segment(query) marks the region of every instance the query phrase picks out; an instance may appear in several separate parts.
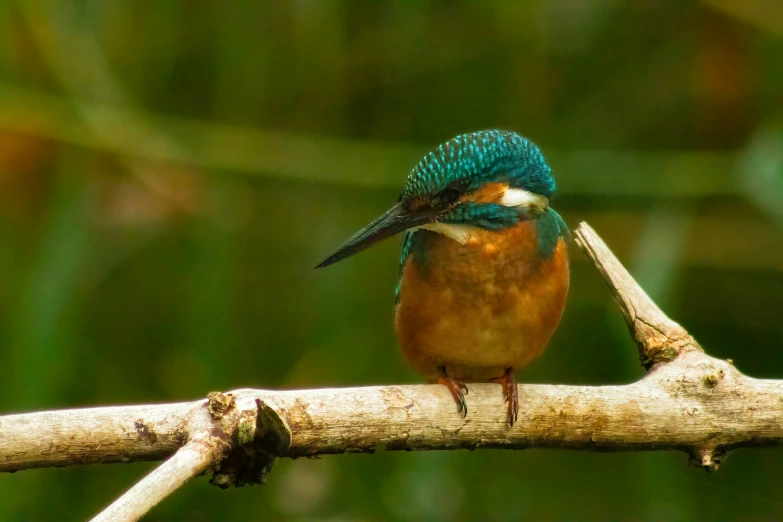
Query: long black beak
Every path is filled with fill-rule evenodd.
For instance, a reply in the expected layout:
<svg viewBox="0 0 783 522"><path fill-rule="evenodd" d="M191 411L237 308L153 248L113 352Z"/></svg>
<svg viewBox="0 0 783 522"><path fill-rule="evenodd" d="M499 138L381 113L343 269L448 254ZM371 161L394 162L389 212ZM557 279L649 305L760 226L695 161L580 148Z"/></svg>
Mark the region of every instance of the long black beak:
<svg viewBox="0 0 783 522"><path fill-rule="evenodd" d="M429 211L410 214L404 210L402 203L399 203L385 213L345 242L337 251L319 264L314 268L322 268L354 255L378 242L405 230L418 226L433 222L437 219L438 212Z"/></svg>

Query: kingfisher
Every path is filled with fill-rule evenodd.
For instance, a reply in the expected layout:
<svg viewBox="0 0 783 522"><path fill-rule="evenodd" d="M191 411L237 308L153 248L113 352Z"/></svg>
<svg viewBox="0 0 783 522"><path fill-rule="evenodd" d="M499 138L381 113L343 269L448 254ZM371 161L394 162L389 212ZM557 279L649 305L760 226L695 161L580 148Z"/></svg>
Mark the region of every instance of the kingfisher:
<svg viewBox="0 0 783 522"><path fill-rule="evenodd" d="M344 259L398 233L405 232L395 295L395 329L404 358L430 382L446 386L456 402L458 415L467 417L466 382L491 382L500 384L507 409L506 419L511 427L518 418L519 398L515 370L523 368L542 353L561 320L569 285L569 266L566 239L570 235L564 220L548 204L557 187L550 168L537 145L513 131L489 130L459 135L426 155L411 171L395 205L348 240L315 268L324 267Z"/></svg>

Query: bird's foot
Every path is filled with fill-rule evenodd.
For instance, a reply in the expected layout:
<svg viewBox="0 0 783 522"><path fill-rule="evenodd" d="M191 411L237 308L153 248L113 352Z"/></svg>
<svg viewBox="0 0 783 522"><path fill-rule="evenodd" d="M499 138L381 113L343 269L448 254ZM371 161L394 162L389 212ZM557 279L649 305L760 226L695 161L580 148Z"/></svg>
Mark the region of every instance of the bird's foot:
<svg viewBox="0 0 783 522"><path fill-rule="evenodd" d="M491 382L500 384L502 387L504 400L508 405L508 412L507 417L510 427L517 421L518 417L519 403L517 383L512 368L506 368L504 376L491 379Z"/></svg>
<svg viewBox="0 0 783 522"><path fill-rule="evenodd" d="M467 414L467 407L464 396L469 393L466 385L462 382L448 377L444 366L438 367L439 375L437 382L445 386L450 392L457 405L457 413L463 418L465 418Z"/></svg>

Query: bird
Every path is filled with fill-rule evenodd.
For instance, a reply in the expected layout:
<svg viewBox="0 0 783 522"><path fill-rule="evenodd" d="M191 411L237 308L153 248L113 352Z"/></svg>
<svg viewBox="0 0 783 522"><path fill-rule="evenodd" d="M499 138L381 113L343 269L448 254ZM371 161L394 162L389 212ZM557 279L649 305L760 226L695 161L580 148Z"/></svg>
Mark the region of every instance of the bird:
<svg viewBox="0 0 783 522"><path fill-rule="evenodd" d="M557 189L553 174L539 147L514 131L486 130L459 135L426 154L409 174L396 204L345 242L335 252L315 267L320 268L336 263L398 233L404 233L395 298L395 330L404 359L429 382L444 385L451 394L463 419L468 413L465 397L469 390L466 383L488 382L500 384L506 408L504 421L511 427L518 420L519 394L515 371L528 365L543 352L562 319L570 281L567 242L570 236L566 223L548 203Z"/></svg>

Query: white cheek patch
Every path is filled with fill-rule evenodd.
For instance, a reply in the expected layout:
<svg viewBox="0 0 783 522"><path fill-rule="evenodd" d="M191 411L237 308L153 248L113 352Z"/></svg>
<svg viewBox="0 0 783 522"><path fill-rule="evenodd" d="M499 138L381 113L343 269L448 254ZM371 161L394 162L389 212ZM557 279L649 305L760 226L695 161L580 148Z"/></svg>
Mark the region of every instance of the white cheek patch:
<svg viewBox="0 0 783 522"><path fill-rule="evenodd" d="M508 188L500 200L498 204L511 207L523 207L532 208L540 210L545 210L548 206L548 198L541 195L530 192L523 189L513 188Z"/></svg>
<svg viewBox="0 0 783 522"><path fill-rule="evenodd" d="M461 244L465 244L481 229L468 225L451 224L439 223L430 223L417 228L425 229L445 236L456 241Z"/></svg>
<svg viewBox="0 0 783 522"><path fill-rule="evenodd" d="M548 206L548 198L522 189L508 188L504 193L498 203L504 206L515 207L523 207L539 211L545 210ZM465 244L473 237L482 231L482 229L474 226L461 224L449 224L436 222L423 225L417 228L431 231L445 236L461 244Z"/></svg>

